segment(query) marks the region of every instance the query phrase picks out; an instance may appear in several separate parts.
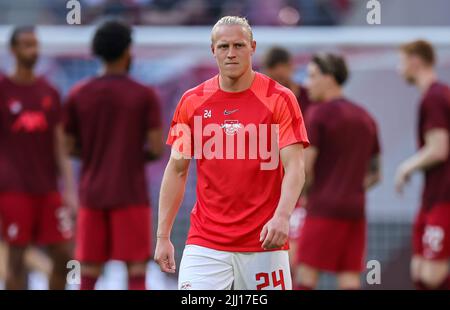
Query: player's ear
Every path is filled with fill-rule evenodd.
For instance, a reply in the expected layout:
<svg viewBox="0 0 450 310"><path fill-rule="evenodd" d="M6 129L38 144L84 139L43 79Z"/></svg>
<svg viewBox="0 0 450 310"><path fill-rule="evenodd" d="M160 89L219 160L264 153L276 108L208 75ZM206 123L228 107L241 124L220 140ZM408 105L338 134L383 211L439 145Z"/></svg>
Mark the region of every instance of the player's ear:
<svg viewBox="0 0 450 310"><path fill-rule="evenodd" d="M251 43L252 51L252 56L256 51L256 41L254 40L253 39Z"/></svg>
<svg viewBox="0 0 450 310"><path fill-rule="evenodd" d="M210 44L212 54L215 56L215 53L214 42L212 42L211 45Z"/></svg>

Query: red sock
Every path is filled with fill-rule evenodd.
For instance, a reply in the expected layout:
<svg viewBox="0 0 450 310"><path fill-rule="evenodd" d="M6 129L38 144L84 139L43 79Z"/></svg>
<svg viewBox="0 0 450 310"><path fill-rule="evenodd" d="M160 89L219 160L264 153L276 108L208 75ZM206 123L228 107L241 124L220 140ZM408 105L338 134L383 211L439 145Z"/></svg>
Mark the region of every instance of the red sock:
<svg viewBox="0 0 450 310"><path fill-rule="evenodd" d="M97 277L93 277L84 275L81 276L81 281L80 290L93 290L95 289L95 285L97 281Z"/></svg>
<svg viewBox="0 0 450 310"><path fill-rule="evenodd" d="M295 284L294 290L312 290L315 288L301 284L297 284L296 286Z"/></svg>
<svg viewBox="0 0 450 310"><path fill-rule="evenodd" d="M145 275L136 275L134 276L129 276L128 281L128 290L146 290L146 279Z"/></svg>

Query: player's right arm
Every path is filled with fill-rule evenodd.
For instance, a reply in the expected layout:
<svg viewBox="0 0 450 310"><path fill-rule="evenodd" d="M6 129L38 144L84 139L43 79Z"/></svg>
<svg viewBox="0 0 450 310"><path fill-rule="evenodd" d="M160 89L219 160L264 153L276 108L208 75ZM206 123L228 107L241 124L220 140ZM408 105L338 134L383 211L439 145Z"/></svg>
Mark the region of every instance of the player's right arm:
<svg viewBox="0 0 450 310"><path fill-rule="evenodd" d="M364 187L366 190L369 189L379 183L381 179L380 158L380 154L375 154L371 159L369 163L366 175L364 179Z"/></svg>
<svg viewBox="0 0 450 310"><path fill-rule="evenodd" d="M190 159L182 156L174 149L172 149L171 155L163 176L160 193L159 204L159 210L157 236L157 241L155 253L155 261L159 264L161 271L165 272L174 273L176 269L174 255L174 248L170 240L171 231L177 214L183 199L189 166Z"/></svg>

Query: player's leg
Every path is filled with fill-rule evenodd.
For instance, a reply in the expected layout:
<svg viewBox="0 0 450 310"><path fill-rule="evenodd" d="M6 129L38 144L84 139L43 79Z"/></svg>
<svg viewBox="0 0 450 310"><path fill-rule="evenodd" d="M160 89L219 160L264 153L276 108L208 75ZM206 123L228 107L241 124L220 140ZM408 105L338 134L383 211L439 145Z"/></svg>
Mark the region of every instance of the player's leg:
<svg viewBox="0 0 450 310"><path fill-rule="evenodd" d="M362 219L360 220L343 220L341 227L342 232L346 232L346 236L343 236L344 242L340 242L340 250L341 256L339 262L337 276L337 284L339 289L348 290L355 290L361 288L361 273L364 269L364 265L366 248L366 221Z"/></svg>
<svg viewBox="0 0 450 310"><path fill-rule="evenodd" d="M26 247L22 246L9 245L8 247L7 266L7 270L5 286L6 290L22 290L27 289L27 270L24 263L24 258Z"/></svg>
<svg viewBox="0 0 450 310"><path fill-rule="evenodd" d="M347 230L347 224L343 221L329 218L312 216L307 215L304 222L299 238L298 258L300 263L299 272L299 289L307 290L316 289L319 279L320 271L340 272L339 265L341 260L343 248L346 244Z"/></svg>
<svg viewBox="0 0 450 310"><path fill-rule="evenodd" d="M6 267L7 265L5 289L27 289L27 270L24 259L26 250L28 245L33 239L33 230L35 219L35 214L33 206L33 201L28 195L19 193L0 193L0 216L2 220L2 235L6 244L7 260Z"/></svg>
<svg viewBox="0 0 450 310"><path fill-rule="evenodd" d="M289 263L288 251L282 250L277 251L258 252L248 253L233 253L233 268L235 281L234 282L234 289L239 290L292 290L292 284Z"/></svg>
<svg viewBox="0 0 450 310"><path fill-rule="evenodd" d="M111 228L111 258L126 262L128 274L128 290L146 290L146 279L147 263L151 255L151 210L149 206L145 205L128 206L111 210Z"/></svg>
<svg viewBox="0 0 450 310"><path fill-rule="evenodd" d="M435 289L450 290L449 268L449 264L450 264L449 260L423 260L422 264L420 276L421 282L429 289Z"/></svg>
<svg viewBox="0 0 450 310"><path fill-rule="evenodd" d="M233 284L234 278L231 252L219 251L204 247L193 245L186 245L183 254L180 266L178 282L178 289L183 290L230 290Z"/></svg>
<svg viewBox="0 0 450 310"><path fill-rule="evenodd" d="M423 244L423 259L421 263L420 274L420 279L423 285L428 289L450 289L449 270L450 248L450 204L445 204L443 205L438 205L431 209L427 215L425 228L422 240Z"/></svg>
<svg viewBox="0 0 450 310"><path fill-rule="evenodd" d="M360 273L358 272L341 272L337 274L337 284L339 289L346 290L357 290L361 288L361 284Z"/></svg>
<svg viewBox="0 0 450 310"><path fill-rule="evenodd" d="M109 214L106 210L102 210L85 207L80 207L78 211L76 228L75 257L81 264L81 281L80 290L94 290L97 280L102 273L104 264L109 258L110 254L109 249Z"/></svg>
<svg viewBox="0 0 450 310"><path fill-rule="evenodd" d="M62 201L59 193L50 193L37 199L36 206L39 210L38 222L36 229L36 243L45 247L52 262L52 268L49 279L49 289L56 289L61 290L65 289L68 269L67 264L73 257L72 251L73 225L69 209L62 205Z"/></svg>
<svg viewBox="0 0 450 310"><path fill-rule="evenodd" d="M67 264L72 258L72 245L69 243L61 243L57 244L53 244L47 247L47 252L52 262L52 266L51 273L49 279L49 289L60 290L65 289L67 282L67 272L68 274Z"/></svg>
<svg viewBox="0 0 450 310"><path fill-rule="evenodd" d="M412 240L413 253L410 265L410 273L411 279L414 284L415 288L419 290L426 289L425 285L421 281L421 272L424 259L422 255L423 251L423 247L422 238L425 230L426 218L426 213L422 210L416 215L415 221L413 225Z"/></svg>
<svg viewBox="0 0 450 310"><path fill-rule="evenodd" d="M316 288L318 284L320 277L320 270L318 269L303 263L300 263L298 267L298 272L297 270L298 278L298 283L296 287L296 289L301 290L311 290Z"/></svg>

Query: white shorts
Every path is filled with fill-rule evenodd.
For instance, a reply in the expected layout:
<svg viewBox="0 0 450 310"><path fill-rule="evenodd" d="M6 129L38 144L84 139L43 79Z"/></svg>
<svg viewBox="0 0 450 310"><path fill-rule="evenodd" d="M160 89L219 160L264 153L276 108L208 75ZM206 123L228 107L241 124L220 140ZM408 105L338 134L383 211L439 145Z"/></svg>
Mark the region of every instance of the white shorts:
<svg viewBox="0 0 450 310"><path fill-rule="evenodd" d="M292 283L289 264L288 252L283 250L263 252L232 252L220 251L196 245L187 245L184 250L181 262L178 283L178 289L183 290L228 290L232 289L241 290L292 290Z"/></svg>

